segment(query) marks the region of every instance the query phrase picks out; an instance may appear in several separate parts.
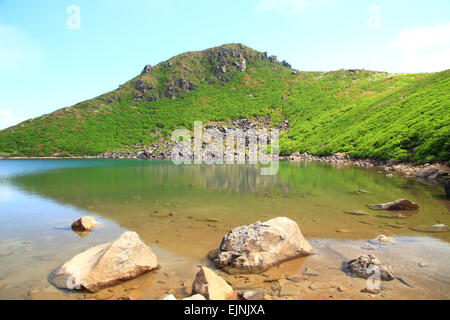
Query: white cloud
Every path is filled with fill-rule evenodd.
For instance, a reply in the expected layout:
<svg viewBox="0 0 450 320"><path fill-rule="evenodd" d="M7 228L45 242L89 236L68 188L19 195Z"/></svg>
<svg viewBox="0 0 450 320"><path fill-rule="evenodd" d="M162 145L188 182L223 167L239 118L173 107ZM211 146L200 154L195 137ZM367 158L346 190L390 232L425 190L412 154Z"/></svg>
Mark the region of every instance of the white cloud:
<svg viewBox="0 0 450 320"><path fill-rule="evenodd" d="M305 7L309 5L309 2L306 0L259 0L256 8L260 11L266 12L270 11L271 12L277 12L283 14L296 14L304 12Z"/></svg>
<svg viewBox="0 0 450 320"><path fill-rule="evenodd" d="M7 109L0 109L0 130L4 129L17 124L25 120L27 119L25 119L14 115L12 111Z"/></svg>
<svg viewBox="0 0 450 320"><path fill-rule="evenodd" d="M369 15L369 17L367 21L367 25L369 29L379 29L381 26L381 9L380 7L375 5L372 5L367 8L367 11Z"/></svg>
<svg viewBox="0 0 450 320"><path fill-rule="evenodd" d="M34 67L42 61L43 57L43 51L39 44L31 39L29 36L18 28L13 26L0 25L0 71L7 71L14 72L26 69L30 67Z"/></svg>
<svg viewBox="0 0 450 320"><path fill-rule="evenodd" d="M450 68L450 23L428 27L416 28L403 31L397 37L392 46L402 51L402 67L405 72L431 72L442 71Z"/></svg>

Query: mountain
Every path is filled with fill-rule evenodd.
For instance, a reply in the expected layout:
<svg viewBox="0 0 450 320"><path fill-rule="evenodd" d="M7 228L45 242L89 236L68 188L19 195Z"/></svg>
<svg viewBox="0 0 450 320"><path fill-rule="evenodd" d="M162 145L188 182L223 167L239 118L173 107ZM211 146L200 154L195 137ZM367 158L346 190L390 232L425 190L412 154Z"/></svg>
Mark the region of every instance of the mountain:
<svg viewBox="0 0 450 320"><path fill-rule="evenodd" d="M206 124L254 121L269 127L281 127L280 151L283 156L296 152L306 152L317 155L329 155L342 151L356 158L372 158L422 162L435 161L448 161L450 157L450 70L426 74L393 74L363 70L342 70L330 72L304 72L293 70L287 62L279 62L276 57L258 52L240 44L228 44L198 52L188 52L174 57L155 66L146 66L140 75L122 85L114 91L0 131L0 156L95 156L109 151L130 156L145 150L150 155L164 154L172 130L181 127L191 129L194 121L199 120Z"/></svg>

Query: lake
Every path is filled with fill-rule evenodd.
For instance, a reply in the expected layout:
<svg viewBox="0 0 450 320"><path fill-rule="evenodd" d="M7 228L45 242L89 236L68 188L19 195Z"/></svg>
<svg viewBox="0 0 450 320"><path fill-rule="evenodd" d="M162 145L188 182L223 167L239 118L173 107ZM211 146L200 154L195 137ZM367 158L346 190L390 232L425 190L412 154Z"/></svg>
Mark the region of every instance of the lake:
<svg viewBox="0 0 450 320"><path fill-rule="evenodd" d="M212 265L207 258L208 252L218 247L223 236L232 228L281 216L289 217L298 223L305 237L312 245L316 254L285 263L262 274L244 276L220 274L238 290L263 289L274 299L300 298L305 299L450 299L450 232L435 232L429 226L436 224L450 225L450 201L445 199L442 185L396 177L390 178L374 169L343 167L328 164L282 161L277 176L261 176L257 165L189 165L177 166L168 161L124 160L87 160L0 160L0 299L160 299L170 293L180 296L187 295L199 264ZM51 272L73 256L93 246L113 240L127 230L136 231L158 256L161 269L94 294L55 289L47 280ZM365 280L352 277L341 268L344 261L356 258L363 254L374 254L383 262L390 263L399 279L387 283L380 296L360 292L365 286ZM398 212L371 210L366 205L393 201L406 198L421 205L418 211ZM73 221L84 215L93 215L100 224L90 234L73 232L70 227ZM305 270L310 270L302 283L287 283L285 277L298 273L305 274ZM394 238L390 243L367 242L381 234ZM293 287L293 293L284 288ZM354 192L363 189L368 193Z"/></svg>

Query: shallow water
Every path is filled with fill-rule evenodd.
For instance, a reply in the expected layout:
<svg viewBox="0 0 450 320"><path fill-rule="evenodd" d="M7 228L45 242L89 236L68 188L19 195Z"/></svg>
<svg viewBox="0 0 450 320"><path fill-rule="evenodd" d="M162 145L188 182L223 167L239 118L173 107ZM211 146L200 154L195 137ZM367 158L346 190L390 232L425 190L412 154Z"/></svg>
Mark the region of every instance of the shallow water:
<svg viewBox="0 0 450 320"><path fill-rule="evenodd" d="M352 278L342 270L342 261L372 252L384 262L390 263L406 282L414 282L413 288L397 280L390 291L382 292L385 298L450 298L450 273L448 262L450 255L450 232L432 232L430 225L438 224L450 225L450 203L444 198L442 186L423 184L413 179L389 178L375 170L351 167L340 168L321 163L281 162L277 176L261 176L257 165L202 165L176 166L166 161L114 160L1 160L0 165L0 287L0 299L74 299L161 298L171 291L180 297L188 294L198 264L210 264L206 257L210 250L217 248L223 235L233 227L284 215L298 222L306 238L311 242L317 254L286 263L266 274L241 278L224 274L228 281L239 287L276 289L267 277L282 278L310 267L320 270L320 282L343 284L353 289L330 294L334 287L307 293L310 298L367 298L356 285L366 280ZM46 279L51 271L78 253L92 246L113 240L126 230L136 231L144 241L152 247L160 261L161 269L94 295L55 289ZM371 211L366 205L391 201L405 197L420 204L420 210L412 212ZM77 234L70 230L71 223L82 215L94 215L101 225L89 234ZM365 242L380 234L394 237L394 243L369 247ZM318 278L313 278L304 283L307 287ZM300 296L278 294L279 298ZM363 194L353 192L360 189L368 190ZM428 264L423 268L419 266L422 261ZM309 291L299 287L298 292Z"/></svg>

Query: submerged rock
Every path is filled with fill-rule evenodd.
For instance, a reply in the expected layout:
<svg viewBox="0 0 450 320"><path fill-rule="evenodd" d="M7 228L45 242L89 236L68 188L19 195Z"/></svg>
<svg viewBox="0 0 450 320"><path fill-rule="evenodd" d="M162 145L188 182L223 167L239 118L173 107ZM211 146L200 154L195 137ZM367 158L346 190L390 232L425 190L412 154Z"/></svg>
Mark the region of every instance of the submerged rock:
<svg viewBox="0 0 450 320"><path fill-rule="evenodd" d="M443 224L434 224L436 225L432 225L431 228L432 230L441 231L447 231L449 230L448 226L447 226Z"/></svg>
<svg viewBox="0 0 450 320"><path fill-rule="evenodd" d="M190 300L195 301L208 300L205 297L199 294L194 294L196 295L193 295L189 297L184 298L181 300Z"/></svg>
<svg viewBox="0 0 450 320"><path fill-rule="evenodd" d="M96 226L97 222L95 218L91 216L85 216L73 222L71 226L72 230L77 231L83 232L90 231Z"/></svg>
<svg viewBox="0 0 450 320"><path fill-rule="evenodd" d="M234 292L231 286L229 286L227 282L213 271L206 267L201 267L201 270L197 274L193 283L192 293L196 293L201 295L210 300L228 300L232 298L234 294Z"/></svg>
<svg viewBox="0 0 450 320"><path fill-rule="evenodd" d="M394 279L394 273L392 267L388 264L382 264L375 256L371 255L364 255L355 260L350 261L347 266L348 271L362 278L367 279L375 273L377 268L379 268L380 276L381 280L389 281Z"/></svg>
<svg viewBox="0 0 450 320"><path fill-rule="evenodd" d="M368 205L371 209L386 210L415 210L419 208L419 205L410 201L406 199L402 199L383 204Z"/></svg>
<svg viewBox="0 0 450 320"><path fill-rule="evenodd" d="M216 257L214 261L218 267L230 267L252 272L260 272L280 263L298 257L308 255L313 253L313 249L303 236L297 223L285 217L279 217L263 223L257 222L249 226L241 226L233 229L223 238Z"/></svg>
<svg viewBox="0 0 450 320"><path fill-rule="evenodd" d="M158 262L150 247L146 246L135 232L124 232L117 240L91 248L77 255L57 269L50 276L50 280L56 287L66 289L84 289L91 292L95 292L103 288L117 284L123 281L135 278L158 267Z"/></svg>

